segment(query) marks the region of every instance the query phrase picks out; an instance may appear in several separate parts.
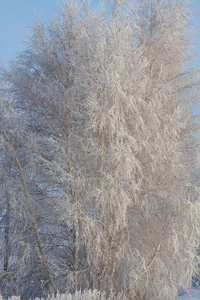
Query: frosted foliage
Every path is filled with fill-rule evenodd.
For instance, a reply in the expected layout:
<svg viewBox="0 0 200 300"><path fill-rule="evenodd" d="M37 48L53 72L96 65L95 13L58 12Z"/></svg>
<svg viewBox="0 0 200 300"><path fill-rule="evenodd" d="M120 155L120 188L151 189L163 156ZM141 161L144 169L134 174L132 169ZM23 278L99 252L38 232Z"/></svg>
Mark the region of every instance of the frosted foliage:
<svg viewBox="0 0 200 300"><path fill-rule="evenodd" d="M92 291L90 290L87 291L81 292L77 292L74 294L58 294L58 293L55 295L49 296L46 298L37 298L34 300L126 300L128 299L120 295L117 296L111 295L107 297L106 298L105 293L95 290ZM15 296L10 297L12 298L8 298L8 300L19 300L22 298ZM3 300L2 296L0 294L0 300Z"/></svg>
<svg viewBox="0 0 200 300"><path fill-rule="evenodd" d="M46 299L50 300L126 300L126 298L121 295L116 296L112 295L106 297L104 292L96 291L98 290L92 290L94 291L88 290L90 291L78 292L74 293L76 294L60 294L62 295L57 294L56 296L51 296Z"/></svg>
<svg viewBox="0 0 200 300"><path fill-rule="evenodd" d="M13 296L9 298L7 299L9 300L20 300L21 299L20 296ZM3 300L3 298L0 294L0 300Z"/></svg>
<svg viewBox="0 0 200 300"><path fill-rule="evenodd" d="M26 50L18 55L7 70L3 70L2 79L5 84L1 98L1 142L2 160L6 181L1 191L2 220L9 230L3 230L2 249L0 253L2 294L6 297L19 294L24 299L45 297L54 292L73 294L81 290L96 290L82 295L96 294L99 298L102 290L108 298L111 290L118 299L141 300L175 300L179 292L190 288L192 278L198 271L198 260L197 252L200 229L200 210L198 174L198 154L196 134L199 129L198 121L192 114L192 108L200 94L195 71L191 65L192 32L190 28L191 14L188 0L108 1L110 9L108 14L102 6L95 11L89 4L71 0L62 2L59 14L46 27L36 20L26 44ZM6 99L12 99L13 114L7 114ZM71 299L80 299L78 292L75 296L65 296Z"/></svg>

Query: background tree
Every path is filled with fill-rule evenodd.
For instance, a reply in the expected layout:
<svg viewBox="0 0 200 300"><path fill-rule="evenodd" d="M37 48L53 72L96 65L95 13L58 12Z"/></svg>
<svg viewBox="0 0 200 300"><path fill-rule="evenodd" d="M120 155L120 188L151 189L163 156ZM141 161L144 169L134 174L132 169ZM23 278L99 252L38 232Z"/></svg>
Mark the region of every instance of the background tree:
<svg viewBox="0 0 200 300"><path fill-rule="evenodd" d="M32 235L28 233L26 246L21 250L22 256L30 249L26 260L21 260L23 267L27 262L30 266L30 272L20 271L19 281L26 282L18 293L23 292L25 298L29 298L31 289L45 294L54 290L73 292L90 288L104 291L108 297L111 291L117 294L122 293L129 299L176 299L179 290L191 287L191 277L197 270L196 248L198 244L200 207L196 182L197 173L196 158L198 121L192 116L191 106L198 98L198 88L195 71L190 64L191 35L189 29L191 14L187 1L144 1L137 3L116 1L110 2L110 15L103 8L95 12L90 5L64 1L59 16L54 18L46 29L37 19L25 49L2 75L14 100L14 109L24 124L26 130L17 129L21 134L20 154L16 154L16 144L10 142L12 130L7 135L3 125L1 129L4 143L9 150L18 171L23 195L22 200L27 224L31 224ZM19 240L24 241L22 234Z"/></svg>

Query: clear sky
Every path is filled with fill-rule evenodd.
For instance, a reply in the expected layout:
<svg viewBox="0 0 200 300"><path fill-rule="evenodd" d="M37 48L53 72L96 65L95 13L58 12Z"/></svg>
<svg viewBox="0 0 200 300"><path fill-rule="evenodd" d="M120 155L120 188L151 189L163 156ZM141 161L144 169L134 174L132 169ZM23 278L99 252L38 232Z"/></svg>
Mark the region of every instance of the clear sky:
<svg viewBox="0 0 200 300"><path fill-rule="evenodd" d="M0 64L7 65L10 60L14 57L17 51L22 51L24 48L23 40L25 40L25 31L29 30L27 28L32 26L35 13L41 18L42 22L46 22L58 11L59 7L57 0L0 0ZM198 60L200 65L200 20L196 24L197 33L199 33L199 37L197 37L197 42L196 49L199 54ZM194 5L197 17L200 19L200 4L200 0L193 0ZM95 5L99 4L99 0L94 0L91 2Z"/></svg>

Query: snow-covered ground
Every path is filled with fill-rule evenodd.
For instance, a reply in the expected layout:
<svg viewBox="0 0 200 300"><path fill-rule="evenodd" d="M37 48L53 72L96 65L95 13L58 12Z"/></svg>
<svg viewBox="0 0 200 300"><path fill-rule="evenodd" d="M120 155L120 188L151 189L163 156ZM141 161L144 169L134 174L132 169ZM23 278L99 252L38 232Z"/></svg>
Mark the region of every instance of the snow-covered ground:
<svg viewBox="0 0 200 300"><path fill-rule="evenodd" d="M200 290L196 290L189 292L189 293L182 296L178 297L178 300L182 300L181 299L185 300L189 299L187 300L200 300Z"/></svg>

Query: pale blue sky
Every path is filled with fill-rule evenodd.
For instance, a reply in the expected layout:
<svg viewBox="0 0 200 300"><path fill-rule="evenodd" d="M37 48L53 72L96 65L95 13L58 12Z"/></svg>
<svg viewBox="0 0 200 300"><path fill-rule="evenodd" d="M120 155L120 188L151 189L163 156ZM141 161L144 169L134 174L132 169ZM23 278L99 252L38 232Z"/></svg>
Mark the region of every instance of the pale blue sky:
<svg viewBox="0 0 200 300"><path fill-rule="evenodd" d="M22 51L24 48L23 40L25 40L25 31L28 30L27 28L32 26L35 13L41 18L43 22L47 22L51 16L52 16L58 11L59 7L57 0L0 0L0 64L7 65L10 60L14 57L17 51ZM200 20L196 24L197 33L199 33L199 37L197 37L197 42L196 49L199 54L198 61L200 65ZM199 18L200 19L200 0L193 0L194 5L196 8L196 13ZM99 0L94 0L91 2L95 5L99 4Z"/></svg>

